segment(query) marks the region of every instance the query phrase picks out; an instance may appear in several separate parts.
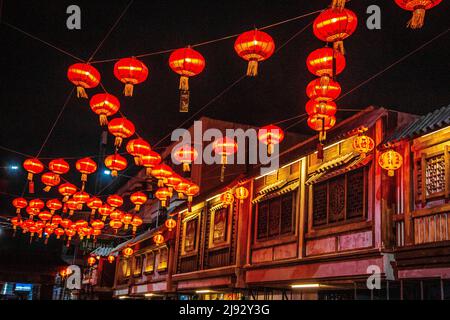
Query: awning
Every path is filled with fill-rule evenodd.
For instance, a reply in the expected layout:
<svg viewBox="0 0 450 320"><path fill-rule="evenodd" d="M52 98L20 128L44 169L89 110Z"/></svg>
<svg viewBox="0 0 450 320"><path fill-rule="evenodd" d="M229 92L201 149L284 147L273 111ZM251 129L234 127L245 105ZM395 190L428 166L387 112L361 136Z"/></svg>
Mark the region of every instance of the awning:
<svg viewBox="0 0 450 320"><path fill-rule="evenodd" d="M258 196L253 199L252 203L259 203L259 202L274 198L279 196L290 192L293 191L299 187L299 181L298 179L294 179L284 184L282 187L267 193Z"/></svg>
<svg viewBox="0 0 450 320"><path fill-rule="evenodd" d="M256 193L256 194L253 200L252 201L253 204L261 201L268 193L273 192L277 190L279 190L287 184L287 180L285 179L281 180L279 180L273 183L266 186Z"/></svg>
<svg viewBox="0 0 450 320"><path fill-rule="evenodd" d="M92 251L91 254L95 256L99 256L103 257L111 255L110 254L114 256L118 254L116 253L111 253L114 249L114 247L105 247L101 246L103 247L99 247Z"/></svg>
<svg viewBox="0 0 450 320"><path fill-rule="evenodd" d="M159 231L157 229L153 229L151 230L145 231L145 232L139 235L134 238L130 239L129 240L122 243L115 247L111 252L113 253L121 251L121 250L127 246L130 246L148 239L152 238L154 234L155 234Z"/></svg>
<svg viewBox="0 0 450 320"><path fill-rule="evenodd" d="M209 208L210 213L211 212L219 210L226 207L228 205L222 202L219 203Z"/></svg>

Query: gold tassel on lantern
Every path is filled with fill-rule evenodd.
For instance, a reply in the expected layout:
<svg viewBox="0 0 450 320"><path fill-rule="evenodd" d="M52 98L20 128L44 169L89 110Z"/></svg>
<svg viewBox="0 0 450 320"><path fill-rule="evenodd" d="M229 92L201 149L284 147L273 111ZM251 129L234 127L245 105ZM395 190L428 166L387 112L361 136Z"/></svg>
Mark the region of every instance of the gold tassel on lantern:
<svg viewBox="0 0 450 320"><path fill-rule="evenodd" d="M338 9L340 10L344 9L346 1L347 0L333 0L332 3L331 7L334 9Z"/></svg>
<svg viewBox="0 0 450 320"><path fill-rule="evenodd" d="M164 179L159 179L157 185L159 187L164 187Z"/></svg>
<svg viewBox="0 0 450 320"><path fill-rule="evenodd" d="M274 144L270 143L268 143L267 147L268 155L272 155L274 151Z"/></svg>
<svg viewBox="0 0 450 320"><path fill-rule="evenodd" d="M129 83L127 83L126 85L125 83L124 94L125 96L129 97L133 96L133 84Z"/></svg>
<svg viewBox="0 0 450 320"><path fill-rule="evenodd" d="M141 158L139 156L135 156L134 159L135 164L138 166L142 165L141 164Z"/></svg>
<svg viewBox="0 0 450 320"><path fill-rule="evenodd" d="M79 98L83 98L87 99L88 97L88 96L84 88L80 86L77 86L77 97Z"/></svg>
<svg viewBox="0 0 450 320"><path fill-rule="evenodd" d="M320 85L323 86L328 86L330 82L330 76L328 75L322 75L320 78Z"/></svg>
<svg viewBox="0 0 450 320"><path fill-rule="evenodd" d="M247 72L247 76L254 77L258 75L258 61L256 60L250 60L248 64Z"/></svg>
<svg viewBox="0 0 450 320"><path fill-rule="evenodd" d="M180 78L179 89L182 91L188 91L189 89L189 78L185 76L181 76Z"/></svg>
<svg viewBox="0 0 450 320"><path fill-rule="evenodd" d="M412 18L408 21L407 26L408 27L412 29L415 29L422 28L424 21L426 10L423 8L418 8L414 9Z"/></svg>
<svg viewBox="0 0 450 320"><path fill-rule="evenodd" d="M102 113L99 117L101 127L102 126L106 126L108 123L107 116L103 114Z"/></svg>
<svg viewBox="0 0 450 320"><path fill-rule="evenodd" d="M146 169L146 173L147 177L150 177L152 172L152 168L148 167Z"/></svg>
<svg viewBox="0 0 450 320"><path fill-rule="evenodd" d="M334 50L339 52L343 55L345 55L345 51L343 41L335 41L333 44L333 46Z"/></svg>
<svg viewBox="0 0 450 320"><path fill-rule="evenodd" d="M114 145L119 148L121 146L123 139L120 137L116 137L115 139L115 143Z"/></svg>
<svg viewBox="0 0 450 320"><path fill-rule="evenodd" d="M51 186L46 186L43 190L43 191L48 192L51 190Z"/></svg>
<svg viewBox="0 0 450 320"><path fill-rule="evenodd" d="M185 162L183 164L183 172L190 172L190 167L189 163Z"/></svg>
<svg viewBox="0 0 450 320"><path fill-rule="evenodd" d="M111 173L112 178L113 177L117 177L118 175L118 171L116 170L112 170Z"/></svg>

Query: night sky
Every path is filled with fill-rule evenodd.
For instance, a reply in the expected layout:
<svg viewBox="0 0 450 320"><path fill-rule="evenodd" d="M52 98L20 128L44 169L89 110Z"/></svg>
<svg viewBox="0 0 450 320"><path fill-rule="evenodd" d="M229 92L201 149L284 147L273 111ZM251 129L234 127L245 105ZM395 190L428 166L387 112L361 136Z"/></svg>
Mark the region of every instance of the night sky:
<svg viewBox="0 0 450 320"><path fill-rule="evenodd" d="M94 60L117 58L180 47L238 33L324 8L331 0L260 1L142 1L136 0L96 55ZM73 86L66 78L66 70L75 60L0 23L0 34L2 45L0 96L1 111L0 124L0 145L28 154L36 155ZM123 113L136 124L138 132L153 144L175 128L242 75L246 69L246 62L236 55L233 48L235 38L195 48L206 58L206 68L202 74L190 80L191 94L191 113L178 113L178 76L167 66L168 54L159 55L143 58L150 71L148 81L135 87L135 97L125 98L122 94L123 85L113 75L114 62L95 64L102 76L102 81L107 90L120 98ZM260 75L254 79L245 79L200 114L220 119L261 126L303 113L306 101L305 87L314 77L305 66L306 55L325 44L315 38L310 27L260 66ZM393 0L375 1L358 0L348 3L348 7L356 12L359 18L358 30L345 42L347 67L338 78L344 93L443 31L449 28L449 1L444 1L427 13L423 29L411 30L404 27L411 15L397 6ZM423 114L450 103L449 81L450 33L447 34L380 76L338 102L338 108L359 109L372 105L387 107L399 111ZM92 53L126 6L129 1L35 1L5 0L1 19L86 60ZM89 109L88 101L72 97L41 155L43 157L80 157L97 154L101 130L97 116ZM305 18L266 30L279 46L313 20L315 16ZM26 175L22 170L15 173L1 168L1 191L14 194L22 193ZM366 9L369 4L379 4L382 11L382 30L368 30L365 25ZM82 13L82 30L68 30L66 26L66 7L71 4L80 5ZM24 158L16 154L0 151L1 167L15 163L20 166ZM10 208L10 197L0 195L1 210ZM311 134L304 121L290 130ZM99 87L88 91L89 96L102 91ZM341 120L352 113L338 113ZM11 208L3 214L13 213ZM168 145L167 139L160 146Z"/></svg>

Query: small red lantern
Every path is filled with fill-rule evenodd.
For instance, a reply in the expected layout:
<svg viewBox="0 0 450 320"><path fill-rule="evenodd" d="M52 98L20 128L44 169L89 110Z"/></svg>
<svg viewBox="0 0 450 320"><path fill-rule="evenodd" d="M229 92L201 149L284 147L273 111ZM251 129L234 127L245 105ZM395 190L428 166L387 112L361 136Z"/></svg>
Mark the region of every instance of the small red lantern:
<svg viewBox="0 0 450 320"><path fill-rule="evenodd" d="M128 213L124 213L121 218L122 223L123 221L124 226L124 230L128 230L128 226L130 225L132 221L134 216L132 214Z"/></svg>
<svg viewBox="0 0 450 320"><path fill-rule="evenodd" d="M128 247L122 250L123 255L127 258L132 256L134 252L134 250L130 247Z"/></svg>
<svg viewBox="0 0 450 320"><path fill-rule="evenodd" d="M167 178L171 176L173 173L172 169L168 166L164 164L160 164L158 165L153 167L151 174L157 179L158 179L158 187L163 187L166 182L167 182Z"/></svg>
<svg viewBox="0 0 450 320"><path fill-rule="evenodd" d="M161 163L161 157L158 153L153 151L150 151L143 155L142 154L140 161L141 161L141 165L145 167L146 169L146 175L149 176L151 175L153 168Z"/></svg>
<svg viewBox="0 0 450 320"><path fill-rule="evenodd" d="M336 104L332 101L327 101L329 102L323 101L309 100L306 105L306 111L310 116L318 114L319 115L329 116L333 116L336 114L337 108Z"/></svg>
<svg viewBox="0 0 450 320"><path fill-rule="evenodd" d="M171 217L169 217L165 222L165 226L166 226L169 232L173 230L176 226L177 224L176 220Z"/></svg>
<svg viewBox="0 0 450 320"><path fill-rule="evenodd" d="M413 11L412 18L407 22L407 27L414 29L423 27L426 10L428 10L439 4L443 0L395 0L396 4L405 10Z"/></svg>
<svg viewBox="0 0 450 320"><path fill-rule="evenodd" d="M160 245L164 243L165 239L163 235L160 233L156 234L153 238L153 242L154 241L156 245Z"/></svg>
<svg viewBox="0 0 450 320"><path fill-rule="evenodd" d="M190 165L196 160L198 156L198 152L195 148L188 144L182 146L177 149L172 151L172 155L175 160L183 165L183 171L185 172L189 172L190 170Z"/></svg>
<svg viewBox="0 0 450 320"><path fill-rule="evenodd" d="M100 230L104 228L105 224L100 220L95 220L91 222L91 225L94 230Z"/></svg>
<svg viewBox="0 0 450 320"><path fill-rule="evenodd" d="M97 164L91 158L87 157L81 159L76 162L76 169L82 174L81 176L82 186L82 190L84 190L88 175L94 173L97 169Z"/></svg>
<svg viewBox="0 0 450 320"><path fill-rule="evenodd" d="M40 219L45 222L49 221L52 217L52 215L50 212L46 211L43 211L38 214L39 219Z"/></svg>
<svg viewBox="0 0 450 320"><path fill-rule="evenodd" d="M135 234L137 230L137 228L143 224L143 220L140 216L136 215L134 215L132 221L131 220L131 225L133 226L132 230L133 234Z"/></svg>
<svg viewBox="0 0 450 320"><path fill-rule="evenodd" d="M388 171L388 176L392 177L395 173L395 170L397 170L401 167L403 163L403 159L401 155L397 152L394 150L390 149L382 153L379 157L378 162L379 164L383 169Z"/></svg>
<svg viewBox="0 0 450 320"><path fill-rule="evenodd" d="M114 194L107 197L107 203L113 208L118 208L122 206L124 201L122 197L116 194Z"/></svg>
<svg viewBox="0 0 450 320"><path fill-rule="evenodd" d="M67 73L68 78L73 84L77 86L77 97L88 98L85 89L95 88L100 82L101 79L100 74L97 69L92 66L88 64L82 63L77 63L70 66Z"/></svg>
<svg viewBox="0 0 450 320"><path fill-rule="evenodd" d="M136 139L130 140L127 144L126 148L127 152L133 156L136 165L141 165L141 157L147 154L151 151L151 147L149 143L145 140L141 138Z"/></svg>
<svg viewBox="0 0 450 320"><path fill-rule="evenodd" d="M188 112L189 104L189 77L195 76L199 74L204 70L205 66L205 60L203 56L197 51L189 47L178 49L172 52L169 58L169 65L172 70L176 73L180 75L180 81L179 88L181 92L180 101L180 112Z"/></svg>
<svg viewBox="0 0 450 320"><path fill-rule="evenodd" d="M28 172L28 176L27 177L29 184L29 193L34 193L34 188L33 175L41 173L44 169L44 166L40 160L36 158L29 158L31 159L26 159L23 164L24 169Z"/></svg>
<svg viewBox="0 0 450 320"><path fill-rule="evenodd" d="M58 215L53 215L52 217L51 224L55 226L58 226L62 221L62 217Z"/></svg>
<svg viewBox="0 0 450 320"><path fill-rule="evenodd" d="M110 223L109 224L112 229L114 229L114 231L117 235L118 230L121 228L122 228L123 224L121 221L122 220L110 220Z"/></svg>
<svg viewBox="0 0 450 320"><path fill-rule="evenodd" d="M69 183L62 183L58 188L59 193L64 197L62 201L65 202L69 199L69 197L76 193L77 189L78 188L74 185Z"/></svg>
<svg viewBox="0 0 450 320"><path fill-rule="evenodd" d="M125 118L121 117L123 118L116 118L110 121L108 125L108 129L111 134L115 136L115 145L116 147L120 147L122 143L123 139L131 137L135 132L135 127L133 123Z"/></svg>
<svg viewBox="0 0 450 320"><path fill-rule="evenodd" d="M236 198L240 201L241 205L243 203L245 199L247 199L249 195L249 191L246 187L242 186L240 186L235 189L235 194Z"/></svg>
<svg viewBox="0 0 450 320"><path fill-rule="evenodd" d="M69 199L65 204L67 208L68 210L69 208L69 215L71 216L73 215L75 210L79 210L80 208L80 206L78 202L73 199Z"/></svg>
<svg viewBox="0 0 450 320"><path fill-rule="evenodd" d="M164 209L166 207L168 202L172 196L172 194L168 188L162 187L155 192L155 197L160 200L161 204L161 205Z"/></svg>
<svg viewBox="0 0 450 320"><path fill-rule="evenodd" d="M60 158L59 159L55 159L51 161L50 160L49 167L50 171L51 171L56 174L61 175L65 174L70 171L70 166L64 159Z"/></svg>
<svg viewBox="0 0 450 320"><path fill-rule="evenodd" d="M89 266L93 266L96 262L97 261L95 257L91 256L87 259L87 262Z"/></svg>
<svg viewBox="0 0 450 320"><path fill-rule="evenodd" d="M63 205L61 201L57 199L51 199L46 202L47 209L48 208L53 215L55 212L56 211L62 209Z"/></svg>
<svg viewBox="0 0 450 320"><path fill-rule="evenodd" d="M334 100L338 98L341 92L341 87L338 82L334 81L335 80L330 79L329 83L325 85L321 85L320 77L308 83L306 90L307 95L311 100L322 101L330 101Z"/></svg>
<svg viewBox="0 0 450 320"><path fill-rule="evenodd" d="M313 28L314 35L319 39L325 42L333 42L333 48L343 54L344 54L343 40L353 34L356 29L358 21L355 13L348 9L336 10L332 8L322 11L314 21Z"/></svg>
<svg viewBox="0 0 450 320"><path fill-rule="evenodd" d="M141 83L147 79L149 71L145 64L141 61L133 57L129 58L125 58L121 59L115 63L114 70L114 74L116 78L125 84L124 93L125 96L133 96L133 89L134 85Z"/></svg>
<svg viewBox="0 0 450 320"><path fill-rule="evenodd" d="M268 154L270 155L273 153L274 149L274 145L276 145L280 143L284 138L284 134L283 130L279 127L275 125L268 125L263 127L258 130L258 140L262 143L267 145Z"/></svg>
<svg viewBox="0 0 450 320"><path fill-rule="evenodd" d="M32 199L34 200L30 200L28 205L29 207L30 208L34 210L34 212L38 212L42 209L44 208L45 204L41 199Z"/></svg>
<svg viewBox="0 0 450 320"><path fill-rule="evenodd" d="M113 210L107 203L104 203L98 210L99 213L102 217L102 221L105 221L108 216L110 215Z"/></svg>
<svg viewBox="0 0 450 320"><path fill-rule="evenodd" d="M200 187L194 183L191 183L187 189L185 193L188 198L188 212L191 212L192 206L193 197L197 195L200 191Z"/></svg>
<svg viewBox="0 0 450 320"><path fill-rule="evenodd" d="M120 107L120 103L118 99L114 96L110 94L106 93L101 93L93 96L90 101L90 106L92 111L98 115L99 115L100 125L105 126L108 122L107 117L111 116L115 114L119 111Z"/></svg>
<svg viewBox="0 0 450 320"><path fill-rule="evenodd" d="M366 154L370 152L374 149L375 145L374 140L370 137L363 134L360 134L354 138L353 143L352 145L354 150L360 153L361 158L367 157L366 156Z"/></svg>
<svg viewBox="0 0 450 320"><path fill-rule="evenodd" d="M113 255L109 255L107 258L108 262L111 264L115 261L115 257Z"/></svg>
<svg viewBox="0 0 450 320"><path fill-rule="evenodd" d="M56 186L60 184L61 180L60 181L60 177L58 174L51 172L46 172L41 176L41 180L43 184L47 185L46 186L43 190L48 193L51 189L51 188Z"/></svg>
<svg viewBox="0 0 450 320"><path fill-rule="evenodd" d="M95 215L96 211L97 210L103 205L102 200L96 197L92 197L87 201L87 205L91 210L91 214L92 216Z"/></svg>
<svg viewBox="0 0 450 320"><path fill-rule="evenodd" d="M237 54L242 58L248 61L247 76L256 76L258 73L258 62L263 61L269 58L274 53L275 49L275 45L274 41L272 37L266 33L256 29L254 30L245 32L240 35L235 41L234 48Z"/></svg>
<svg viewBox="0 0 450 320"><path fill-rule="evenodd" d="M69 229L71 228L73 223L72 220L65 218L67 219L62 219L60 223L61 227L66 228L64 229Z"/></svg>
<svg viewBox="0 0 450 320"><path fill-rule="evenodd" d="M221 156L221 164L222 164L220 180L222 182L224 181L225 167L227 163L227 157L231 155L236 153L238 150L238 146L234 139L224 136L226 137L220 138L218 139L213 142L213 147L214 151L216 154Z"/></svg>
<svg viewBox="0 0 450 320"><path fill-rule="evenodd" d="M227 191L227 192L222 193L220 197L220 202L225 205L224 206L225 208L233 204L234 200L234 197L232 193Z"/></svg>
<svg viewBox="0 0 450 320"><path fill-rule="evenodd" d="M73 195L73 200L74 200L78 203L80 211L83 207L83 203L84 204L89 200L90 196L85 192L81 191L76 193Z"/></svg>
<svg viewBox="0 0 450 320"><path fill-rule="evenodd" d="M104 162L106 167L111 170L111 176L116 177L118 176L118 171L122 171L122 170L126 169L128 163L127 162L126 158L117 153L113 155L111 155L106 157Z"/></svg>
<svg viewBox="0 0 450 320"><path fill-rule="evenodd" d="M134 204L135 204L135 211L137 212L139 211L141 206L146 203L148 199L146 194L142 192L134 192L130 197L131 202Z"/></svg>
<svg viewBox="0 0 450 320"><path fill-rule="evenodd" d="M179 199L183 199L186 192L190 185L191 184L187 181L183 179L174 187L174 190L178 193L178 197Z"/></svg>
<svg viewBox="0 0 450 320"><path fill-rule="evenodd" d="M330 80L336 75L340 74L344 69L346 65L346 61L344 56L339 52L331 48L324 47L311 52L307 58L306 62L308 70L313 74L320 77L320 84L324 86L329 84Z"/></svg>
<svg viewBox="0 0 450 320"><path fill-rule="evenodd" d="M20 214L21 209L26 208L28 204L27 200L24 198L18 197L20 198L15 198L12 202L13 205L16 209L16 213L19 214Z"/></svg>
<svg viewBox="0 0 450 320"><path fill-rule="evenodd" d="M67 242L66 247L69 247L70 243L70 242L72 239L76 234L77 233L76 230L72 229L65 229L65 233L67 237Z"/></svg>
<svg viewBox="0 0 450 320"><path fill-rule="evenodd" d="M22 221L20 217L18 216L11 218L11 220L10 221L13 227L13 230L16 231L18 226L19 228L22 224Z"/></svg>
<svg viewBox="0 0 450 320"><path fill-rule="evenodd" d="M65 233L64 229L60 228L56 228L54 231L55 236L56 234L56 239L61 239L59 238L65 234Z"/></svg>
<svg viewBox="0 0 450 320"><path fill-rule="evenodd" d="M170 192L173 192L174 188L180 183L181 183L182 179L178 174L174 173L169 177L167 178L166 185L169 188Z"/></svg>
<svg viewBox="0 0 450 320"><path fill-rule="evenodd" d="M121 211L116 209L117 210L113 210L110 215L110 219L113 220L121 220L122 222L122 219L124 215L125 214Z"/></svg>

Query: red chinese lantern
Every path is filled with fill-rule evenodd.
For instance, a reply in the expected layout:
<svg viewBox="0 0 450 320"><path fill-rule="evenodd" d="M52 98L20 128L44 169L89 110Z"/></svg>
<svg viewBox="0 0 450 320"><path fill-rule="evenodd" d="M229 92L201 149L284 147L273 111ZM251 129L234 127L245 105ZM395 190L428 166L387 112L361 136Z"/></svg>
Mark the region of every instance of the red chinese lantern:
<svg viewBox="0 0 450 320"><path fill-rule="evenodd" d="M183 199L186 192L190 185L191 184L187 181L183 179L182 179L179 184L177 184L174 188L174 190L178 193L178 197L179 199Z"/></svg>
<svg viewBox="0 0 450 320"><path fill-rule="evenodd" d="M336 104L332 101L323 101L309 100L306 105L306 111L310 116L315 115L323 115L327 117L336 115L337 108Z"/></svg>
<svg viewBox="0 0 450 320"><path fill-rule="evenodd" d="M141 165L145 167L146 169L146 175L149 176L151 175L153 168L161 163L161 157L158 153L153 151L150 151L143 155L142 154L140 161L141 161Z"/></svg>
<svg viewBox="0 0 450 320"><path fill-rule="evenodd" d="M177 224L176 220L171 217L169 217L165 222L165 226L166 226L169 232L173 230L176 226Z"/></svg>
<svg viewBox="0 0 450 320"><path fill-rule="evenodd" d="M62 201L65 202L69 199L69 197L73 195L77 191L77 187L75 185L68 183L62 183L58 188L58 192L64 197Z"/></svg>
<svg viewBox="0 0 450 320"><path fill-rule="evenodd" d="M133 234L135 234L137 230L137 228L143 224L143 219L137 215L134 215L132 221L131 220L131 225L133 226L132 230Z"/></svg>
<svg viewBox="0 0 450 320"><path fill-rule="evenodd" d="M28 176L27 177L29 184L29 193L34 193L34 188L33 175L41 173L44 169L44 166L41 161L36 158L29 158L31 159L26 159L23 164L24 169L28 172Z"/></svg>
<svg viewBox="0 0 450 320"><path fill-rule="evenodd" d="M163 235L160 233L156 234L153 238L153 242L154 241L156 245L160 245L164 243L165 239Z"/></svg>
<svg viewBox="0 0 450 320"><path fill-rule="evenodd" d="M93 266L96 262L97 261L95 257L91 256L87 259L87 262L89 266Z"/></svg>
<svg viewBox="0 0 450 320"><path fill-rule="evenodd" d="M354 138L352 145L354 150L360 153L361 158L367 157L366 156L366 154L370 152L374 149L375 145L374 140L370 137L363 134L360 134Z"/></svg>
<svg viewBox="0 0 450 320"><path fill-rule="evenodd" d="M99 220L95 220L91 222L91 225L94 230L99 230L103 229L105 224L104 223L103 221Z"/></svg>
<svg viewBox="0 0 450 320"><path fill-rule="evenodd" d="M52 172L45 172L41 177L41 182L47 186L43 189L45 192L49 192L51 189L51 188L56 186L60 184L61 180L59 175Z"/></svg>
<svg viewBox="0 0 450 320"><path fill-rule="evenodd" d="M168 188L162 187L155 192L155 197L160 200L161 204L161 205L164 209L166 207L168 202L172 196L172 194Z"/></svg>
<svg viewBox="0 0 450 320"><path fill-rule="evenodd" d="M379 164L383 169L388 171L388 176L394 176L395 170L397 170L401 167L403 163L403 159L401 155L397 152L394 150L390 149L382 153L379 157L378 162Z"/></svg>
<svg viewBox="0 0 450 320"><path fill-rule="evenodd" d="M313 74L320 77L320 85L327 85L334 76L340 74L344 69L346 65L346 61L344 56L339 52L331 48L324 47L311 52L307 58L306 62L308 70Z"/></svg>
<svg viewBox="0 0 450 320"><path fill-rule="evenodd" d="M321 85L320 77L308 83L306 90L307 95L311 100L322 101L330 101L334 100L338 98L341 92L341 87L338 82L334 81L335 80L330 79L329 83L325 85Z"/></svg>
<svg viewBox="0 0 450 320"><path fill-rule="evenodd" d="M163 187L166 182L167 182L167 178L170 177L173 173L172 169L168 166L164 164L160 164L155 166L154 166L151 173L157 180L158 178L158 187Z"/></svg>
<svg viewBox="0 0 450 320"><path fill-rule="evenodd" d="M313 114L311 115L310 115L307 122L309 127L314 130L319 132L319 140L323 142L326 138L326 131L330 129L335 125L336 119L334 116L330 116L322 114Z"/></svg>
<svg viewBox="0 0 450 320"><path fill-rule="evenodd" d="M115 257L112 255L108 255L107 260L111 265L115 260Z"/></svg>
<svg viewBox="0 0 450 320"><path fill-rule="evenodd" d="M91 110L99 116L100 125L105 126L108 122L107 117L111 116L115 114L119 111L120 107L120 103L118 99L114 96L110 94L106 93L102 93L94 95L91 99L90 104Z"/></svg>
<svg viewBox="0 0 450 320"><path fill-rule="evenodd" d="M70 171L70 166L64 159L60 158L59 159L55 159L51 161L50 160L49 167L50 171L51 171L56 174L61 175L65 174Z"/></svg>
<svg viewBox="0 0 450 320"><path fill-rule="evenodd" d="M169 58L169 65L172 70L176 73L180 75L180 81L179 88L181 92L180 103L180 112L188 112L189 104L189 77L195 76L199 74L204 70L205 66L205 60L203 56L197 51L189 47L178 49L172 52Z"/></svg>
<svg viewBox="0 0 450 320"><path fill-rule="evenodd" d="M68 79L77 87L77 97L88 98L85 89L95 88L100 82L101 78L100 74L97 69L92 66L88 64L82 63L77 63L70 66L68 70L67 75Z"/></svg>
<svg viewBox="0 0 450 320"><path fill-rule="evenodd" d="M88 226L85 226L78 231L80 236L80 240L81 238L82 240L85 235L87 239L91 239L90 238L93 233L93 231L94 229Z"/></svg>
<svg viewBox="0 0 450 320"><path fill-rule="evenodd" d="M189 187L187 189L185 193L188 198L188 212L191 212L192 206L193 197L197 195L200 191L200 187L194 183L191 183Z"/></svg>
<svg viewBox="0 0 450 320"><path fill-rule="evenodd" d="M109 216L111 220L121 220L122 222L122 219L124 215L125 214L121 211L116 209L111 212L110 216Z"/></svg>
<svg viewBox="0 0 450 320"><path fill-rule="evenodd" d="M102 221L105 221L108 216L110 215L113 210L108 204L104 203L98 210L99 213L102 217Z"/></svg>
<svg viewBox="0 0 450 320"><path fill-rule="evenodd" d="M60 223L61 227L66 228L64 229L69 229L71 228L73 223L72 220L65 218L66 219L62 219Z"/></svg>
<svg viewBox="0 0 450 320"><path fill-rule="evenodd" d="M134 251L131 247L128 247L122 250L123 255L127 258L133 255Z"/></svg>
<svg viewBox="0 0 450 320"><path fill-rule="evenodd" d="M17 227L21 227L22 223L21 217L17 216L12 218L11 219L10 221L13 227L14 232L14 234L17 229Z"/></svg>
<svg viewBox="0 0 450 320"><path fill-rule="evenodd" d="M220 180L222 182L224 181L225 167L227 163L227 157L231 155L236 153L238 150L238 146L234 139L224 136L226 137L220 138L218 139L213 142L213 147L214 151L216 154L221 156L221 164L222 164Z"/></svg>
<svg viewBox="0 0 450 320"><path fill-rule="evenodd" d="M119 220L111 220L109 224L112 229L114 229L114 232L117 234L118 231L121 227L122 229L123 223Z"/></svg>
<svg viewBox="0 0 450 320"><path fill-rule="evenodd" d="M220 201L224 206L225 208L233 204L234 200L234 197L232 193L227 191L227 192L222 193L220 197Z"/></svg>
<svg viewBox="0 0 450 320"><path fill-rule="evenodd" d="M76 162L76 169L82 174L81 177L82 185L82 189L83 191L85 187L85 183L87 182L87 176L90 174L94 173L97 169L97 164L91 158L87 157L81 159Z"/></svg>
<svg viewBox="0 0 450 320"><path fill-rule="evenodd" d="M245 199L247 199L249 195L249 191L246 187L242 186L240 186L235 189L235 194L236 198L240 201L241 205L243 203Z"/></svg>
<svg viewBox="0 0 450 320"><path fill-rule="evenodd" d="M107 197L107 203L113 208L118 208L122 206L124 201L122 197L116 194L114 194Z"/></svg>
<svg viewBox="0 0 450 320"><path fill-rule="evenodd" d="M117 153L113 155L111 155L106 157L104 162L106 167L111 170L111 176L116 177L118 176L118 171L122 171L122 170L126 169L128 163L127 162L126 158Z"/></svg>
<svg viewBox="0 0 450 320"><path fill-rule="evenodd" d="M48 208L53 215L55 212L56 211L62 209L63 205L61 201L57 199L51 199L46 202L47 209Z"/></svg>
<svg viewBox="0 0 450 320"><path fill-rule="evenodd" d="M30 208L34 210L34 212L40 212L40 210L44 208L45 204L41 199L32 199L34 200L30 200L28 205L29 207Z"/></svg>
<svg viewBox="0 0 450 320"><path fill-rule="evenodd" d="M274 149L274 145L276 145L280 143L284 138L284 134L283 130L279 127L275 125L268 125L263 127L258 130L258 140L262 143L267 145L267 150L269 155L273 154Z"/></svg>
<svg viewBox="0 0 450 320"><path fill-rule="evenodd" d="M137 59L133 57L129 58L124 58L117 61L114 67L114 74L116 78L125 84L124 93L125 96L133 96L133 89L134 85L141 83L147 79L148 75L148 69L144 63Z"/></svg>
<svg viewBox="0 0 450 320"><path fill-rule="evenodd" d="M62 221L62 217L58 215L53 215L52 217L51 224L55 226L55 227L59 225Z"/></svg>
<svg viewBox="0 0 450 320"><path fill-rule="evenodd" d="M69 199L65 204L67 208L68 210L69 208L69 215L71 216L73 215L75 210L79 210L80 209L80 205L79 204L76 200L72 199Z"/></svg>
<svg viewBox="0 0 450 320"><path fill-rule="evenodd" d="M103 203L102 200L96 197L92 197L87 201L87 205L91 210L91 214L92 216L95 215L96 211L97 210L101 207Z"/></svg>
<svg viewBox="0 0 450 320"><path fill-rule="evenodd" d="M16 209L16 213L19 214L20 214L21 209L23 209L27 207L28 203L26 199L19 197L20 198L15 198L12 202L13 205Z"/></svg>
<svg viewBox="0 0 450 320"><path fill-rule="evenodd" d="M141 206L146 203L148 199L146 194L142 192L134 192L130 197L131 202L135 205L135 211L137 212L139 211Z"/></svg>
<svg viewBox="0 0 450 320"><path fill-rule="evenodd" d="M77 220L74 224L76 230L81 230L83 228L88 227L88 222L86 220L80 219L81 220Z"/></svg>
<svg viewBox="0 0 450 320"><path fill-rule="evenodd" d="M174 188L180 183L181 183L182 179L178 174L174 173L173 172L172 176L168 177L166 182L166 186L168 187L171 192L173 192Z"/></svg>
<svg viewBox="0 0 450 320"><path fill-rule="evenodd" d="M178 148L172 152L173 157L177 162L182 164L183 166L183 171L185 172L189 172L190 170L190 165L196 160L198 156L198 152L195 148L188 144L187 144Z"/></svg>
<svg viewBox="0 0 450 320"><path fill-rule="evenodd" d="M423 27L426 10L428 10L439 4L443 0L395 0L396 4L405 10L412 11L413 13L412 18L407 22L407 27L414 29Z"/></svg>
<svg viewBox="0 0 450 320"><path fill-rule="evenodd" d="M66 247L69 247L70 246L70 242L72 239L76 234L77 233L76 230L72 229L65 229L65 233L67 237L67 242Z"/></svg>
<svg viewBox="0 0 450 320"><path fill-rule="evenodd" d="M130 225L132 221L134 216L132 214L128 213L124 213L121 218L122 223L123 221L124 226L124 230L128 230L128 226Z"/></svg>
<svg viewBox="0 0 450 320"><path fill-rule="evenodd" d="M248 31L241 34L235 41L234 48L237 54L242 58L248 61L247 76L256 76L258 73L258 62L263 61L269 58L274 53L275 49L275 45L274 41L272 37L266 33L256 29L254 30Z"/></svg>
<svg viewBox="0 0 450 320"><path fill-rule="evenodd" d="M39 219L40 219L45 222L49 221L52 217L52 215L50 212L46 211L43 211L38 214Z"/></svg>
<svg viewBox="0 0 450 320"><path fill-rule="evenodd" d="M29 233L30 233L30 243L31 243L33 238L35 234L35 233L39 232L40 229L37 227L33 225L27 228Z"/></svg>
<svg viewBox="0 0 450 320"><path fill-rule="evenodd" d="M34 216L35 215L39 213L39 210L31 208L32 207L28 207L26 208L26 212L31 218L32 220Z"/></svg>
<svg viewBox="0 0 450 320"><path fill-rule="evenodd" d="M84 204L89 200L90 196L85 192L81 191L76 193L73 195L73 200L74 200L78 203L80 211L83 207L83 203Z"/></svg>
<svg viewBox="0 0 450 320"><path fill-rule="evenodd" d="M127 144L126 148L127 152L133 156L136 165L141 165L141 157L147 154L151 151L151 147L149 143L145 140L141 138L136 139L130 140Z"/></svg>
<svg viewBox="0 0 450 320"><path fill-rule="evenodd" d="M135 132L135 127L133 123L125 118L121 117L123 118L116 118L110 121L108 125L108 129L111 134L115 136L115 145L116 147L120 147L122 143L123 139L131 137Z"/></svg>
<svg viewBox="0 0 450 320"><path fill-rule="evenodd" d="M48 240L50 237L54 232L55 228L51 226L46 226L48 227L45 227L44 231L46 235L45 244L46 245L48 244Z"/></svg>
<svg viewBox="0 0 450 320"><path fill-rule="evenodd" d="M56 234L56 239L61 239L59 238L65 234L65 233L64 229L60 228L56 228L54 231L55 236Z"/></svg>
<svg viewBox="0 0 450 320"><path fill-rule="evenodd" d="M343 54L344 54L343 40L353 34L356 29L358 21L355 13L348 9L337 10L330 8L332 9L323 10L315 20L313 24L313 31L315 36L319 39L325 42L333 42L333 48Z"/></svg>

